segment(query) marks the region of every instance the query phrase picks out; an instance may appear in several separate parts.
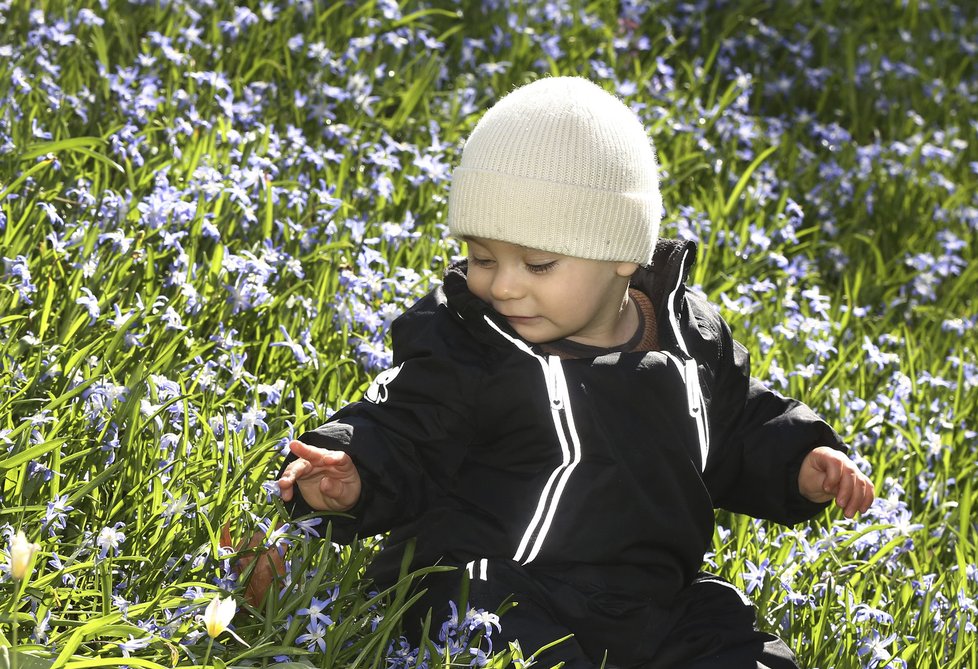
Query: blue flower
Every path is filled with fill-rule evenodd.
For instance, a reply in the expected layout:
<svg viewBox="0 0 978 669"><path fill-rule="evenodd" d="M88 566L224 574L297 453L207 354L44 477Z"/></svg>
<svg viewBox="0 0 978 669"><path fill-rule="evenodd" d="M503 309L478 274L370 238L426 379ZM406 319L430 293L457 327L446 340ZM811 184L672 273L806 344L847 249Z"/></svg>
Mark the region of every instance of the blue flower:
<svg viewBox="0 0 978 669"><path fill-rule="evenodd" d="M326 653L326 638L327 628L320 624L310 623L307 628L307 632L297 637L296 642L300 644L305 644L308 650L313 651L318 647L321 653Z"/></svg>
<svg viewBox="0 0 978 669"><path fill-rule="evenodd" d="M234 11L234 17L229 21L223 20L219 22L220 30L231 39L237 39L243 31L252 25L258 23L259 19L257 15L251 10L243 6L235 6Z"/></svg>
<svg viewBox="0 0 978 669"><path fill-rule="evenodd" d="M124 657L131 657L132 652L146 648L146 647L155 640L150 636L148 636L136 639L130 634L127 641L117 642L118 646Z"/></svg>
<svg viewBox="0 0 978 669"><path fill-rule="evenodd" d="M47 508L42 526L47 528L50 535L54 536L58 530L65 529L69 511L74 511L74 507L69 506L67 502L69 496L65 493L54 500L47 503Z"/></svg>
<svg viewBox="0 0 978 669"><path fill-rule="evenodd" d="M765 558L761 563L756 565L751 560L745 560L745 564L747 571L741 574L744 581L746 594L749 594L762 587L769 573L770 560Z"/></svg>
<svg viewBox="0 0 978 669"><path fill-rule="evenodd" d="M888 625L893 623L893 617L887 612L864 603L859 603L854 608L852 616L853 620L861 623L870 622L874 624L883 624Z"/></svg>
<svg viewBox="0 0 978 669"><path fill-rule="evenodd" d="M271 497L280 497L281 493L279 485L277 481L267 481L262 483L261 487L266 493L270 501Z"/></svg>
<svg viewBox="0 0 978 669"><path fill-rule="evenodd" d="M100 309L98 304L98 300L88 288L83 286L81 290L85 295L76 299L76 303L84 307L90 316L89 326L95 323L100 314Z"/></svg>
<svg viewBox="0 0 978 669"><path fill-rule="evenodd" d="M284 342L271 342L270 347L279 347L283 346L289 348L295 357L297 362L301 365L308 363L311 359L303 347L292 339L284 325L280 325L279 328L285 340Z"/></svg>
<svg viewBox="0 0 978 669"><path fill-rule="evenodd" d="M18 282L16 286L19 296L28 305L33 304L31 297L37 290L37 286L32 283L30 270L27 264L27 259L22 255L18 255L12 260L3 256L4 277L13 279Z"/></svg>
<svg viewBox="0 0 978 669"><path fill-rule="evenodd" d="M333 624L333 620L325 612L334 601L332 597L324 599L319 599L313 596L309 605L296 611L297 615L309 616L308 626L311 630L314 626L322 626L327 627Z"/></svg>
<svg viewBox="0 0 978 669"><path fill-rule="evenodd" d="M259 428L263 431L268 431L268 425L264 420L266 413L263 409L253 407L244 411L234 425L234 429L236 433L244 432L246 445L254 443L255 437L255 429Z"/></svg>
<svg viewBox="0 0 978 669"><path fill-rule="evenodd" d="M896 639L896 634L892 634L885 637L875 630L871 630L868 636L862 639L856 653L860 658L864 658L864 666L868 669L874 669L878 667L891 665L891 662L896 662L905 667L906 663L895 656L888 648Z"/></svg>

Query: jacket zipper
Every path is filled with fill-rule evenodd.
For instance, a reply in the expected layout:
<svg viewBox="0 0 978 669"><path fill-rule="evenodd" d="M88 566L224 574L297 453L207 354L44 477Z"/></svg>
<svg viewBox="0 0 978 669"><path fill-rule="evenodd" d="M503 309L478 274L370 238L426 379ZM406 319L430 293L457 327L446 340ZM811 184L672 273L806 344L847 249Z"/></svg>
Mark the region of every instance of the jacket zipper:
<svg viewBox="0 0 978 669"><path fill-rule="evenodd" d="M569 403L569 395L560 358L556 356L545 357L537 354L523 341L512 337L503 331L486 316L486 323L521 350L537 360L544 375L555 432L561 447L562 461L551 473L542 491L533 516L522 537L513 559L522 564L528 564L538 556L549 531L563 492L572 473L581 460L581 448Z"/></svg>
<svg viewBox="0 0 978 669"><path fill-rule="evenodd" d="M535 358L541 366L545 379L555 431L561 447L562 461L552 472L541 494L533 516L523 535L513 560L526 565L537 557L549 531L562 494L571 474L581 460L581 448L569 404L569 395L560 358L556 356L543 357L534 352L525 341L509 336L486 315L485 320L492 328L522 351ZM709 429L696 361L690 354L682 334L676 307L678 292L682 285L690 251L687 249L682 257L678 280L668 297L668 307L672 328L681 355L665 352L676 365L686 390L689 414L696 427L701 460L701 471L705 469L709 452Z"/></svg>
<svg viewBox="0 0 978 669"><path fill-rule="evenodd" d="M709 451L709 432L705 409L705 403L699 383L697 365L694 359L683 353L677 355L671 352L665 351L665 355L674 363L686 388L687 402L689 410L689 415L694 421L696 428L701 460L701 472L705 469L707 459Z"/></svg>

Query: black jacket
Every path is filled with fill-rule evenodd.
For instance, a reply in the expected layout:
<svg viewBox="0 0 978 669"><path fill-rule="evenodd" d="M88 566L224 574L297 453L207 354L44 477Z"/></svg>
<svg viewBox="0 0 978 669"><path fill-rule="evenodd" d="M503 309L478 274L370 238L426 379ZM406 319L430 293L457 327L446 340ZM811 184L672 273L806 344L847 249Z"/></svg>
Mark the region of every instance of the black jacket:
<svg viewBox="0 0 978 669"><path fill-rule="evenodd" d="M713 306L684 288L695 253L694 244L662 239L650 268L639 270L632 283L651 297L659 326L660 351L616 353L585 359L560 360L523 341L491 307L467 291L464 261L449 269L442 286L417 302L392 324L394 367L378 376L362 400L342 408L323 426L298 437L307 444L349 452L360 472L364 492L350 519L334 519L334 540L342 542L391 530L390 544L371 569L382 582L396 576L399 559L396 545L417 536L415 564L464 564L480 558L513 559L529 567L567 573L569 579L628 597L652 597L665 605L698 571L714 530L714 506L788 524L809 518L825 505L809 503L797 490L798 469L805 454L819 444L845 449L839 436L802 403L785 398L750 377L747 350L736 341ZM292 513L311 511L300 498Z"/></svg>

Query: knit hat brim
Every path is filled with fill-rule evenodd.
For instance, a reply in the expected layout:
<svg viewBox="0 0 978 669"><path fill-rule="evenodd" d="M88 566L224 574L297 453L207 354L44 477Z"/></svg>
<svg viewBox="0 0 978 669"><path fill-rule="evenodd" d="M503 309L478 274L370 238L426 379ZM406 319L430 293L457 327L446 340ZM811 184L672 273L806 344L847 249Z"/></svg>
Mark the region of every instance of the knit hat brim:
<svg viewBox="0 0 978 669"><path fill-rule="evenodd" d="M649 264L658 234L662 205L659 191L631 193L597 189L491 171L459 167L453 172L448 209L448 223L453 235L459 237L472 236L498 240L567 255L595 260L634 262L643 266ZM640 231L645 238L636 240L634 231ZM617 234L623 230L631 231L631 235Z"/></svg>

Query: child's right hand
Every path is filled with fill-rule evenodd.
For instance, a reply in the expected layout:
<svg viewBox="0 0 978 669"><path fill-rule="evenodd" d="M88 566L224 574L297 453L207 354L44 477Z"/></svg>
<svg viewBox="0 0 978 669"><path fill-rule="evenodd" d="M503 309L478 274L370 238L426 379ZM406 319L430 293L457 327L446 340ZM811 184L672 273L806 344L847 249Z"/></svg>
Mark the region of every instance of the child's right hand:
<svg viewBox="0 0 978 669"><path fill-rule="evenodd" d="M298 486L301 496L311 508L323 511L345 512L352 508L359 499L361 491L361 480L355 465L347 453L313 447L294 439L290 444L290 451L298 458L287 466L278 482L283 500L290 501L294 494L294 486Z"/></svg>

